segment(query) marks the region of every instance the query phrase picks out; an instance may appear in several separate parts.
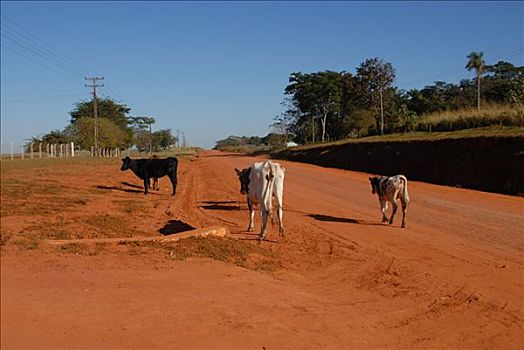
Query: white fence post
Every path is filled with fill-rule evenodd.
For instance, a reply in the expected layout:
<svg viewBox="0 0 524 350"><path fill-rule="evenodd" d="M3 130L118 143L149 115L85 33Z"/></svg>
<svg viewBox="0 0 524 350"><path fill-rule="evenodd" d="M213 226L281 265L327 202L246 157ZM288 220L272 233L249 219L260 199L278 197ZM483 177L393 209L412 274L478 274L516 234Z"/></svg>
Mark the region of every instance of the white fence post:
<svg viewBox="0 0 524 350"><path fill-rule="evenodd" d="M71 149L71 157L74 157L75 156L74 151L74 142L72 142L70 143Z"/></svg>
<svg viewBox="0 0 524 350"><path fill-rule="evenodd" d="M25 151L23 143L21 146L21 159L24 159L25 155Z"/></svg>
<svg viewBox="0 0 524 350"><path fill-rule="evenodd" d="M14 157L14 142L12 142L11 145L11 158L13 161Z"/></svg>
<svg viewBox="0 0 524 350"><path fill-rule="evenodd" d="M30 156L32 160L34 157L34 153L33 144L32 142L30 145L31 153L31 155Z"/></svg>

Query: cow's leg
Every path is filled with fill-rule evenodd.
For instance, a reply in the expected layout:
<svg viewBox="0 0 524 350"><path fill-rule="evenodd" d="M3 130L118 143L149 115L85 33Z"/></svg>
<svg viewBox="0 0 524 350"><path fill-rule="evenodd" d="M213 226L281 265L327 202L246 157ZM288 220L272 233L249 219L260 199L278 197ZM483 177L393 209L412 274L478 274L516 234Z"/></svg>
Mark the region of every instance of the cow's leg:
<svg viewBox="0 0 524 350"><path fill-rule="evenodd" d="M281 187L279 185L279 188L277 188L275 196L277 204L277 213L279 221L279 233L283 238L284 236L283 213L283 191ZM278 182L277 180L276 184L280 184L279 180Z"/></svg>
<svg viewBox="0 0 524 350"><path fill-rule="evenodd" d="M250 232L254 231L254 215L255 215L253 206L251 202L248 197L247 202L250 214L250 218L249 225L247 231Z"/></svg>
<svg viewBox="0 0 524 350"><path fill-rule="evenodd" d="M384 200L381 199L379 200L382 214L382 222L384 223L388 221L387 217L386 216L387 206L387 202Z"/></svg>
<svg viewBox="0 0 524 350"><path fill-rule="evenodd" d="M170 180L172 184L173 189L172 194L174 196L175 196L177 185L177 179L176 174L174 175L169 175Z"/></svg>
<svg viewBox="0 0 524 350"><path fill-rule="evenodd" d="M263 204L262 202L261 205L261 211L262 219L261 230L259 239L260 241L264 240L267 232L267 225L268 215L268 211Z"/></svg>
<svg viewBox="0 0 524 350"><path fill-rule="evenodd" d="M394 220L394 217L396 213L398 206L396 203L396 201L393 201L392 204L392 214L390 219L389 222L390 225L393 224Z"/></svg>
<svg viewBox="0 0 524 350"><path fill-rule="evenodd" d="M283 216L283 211L282 204L280 203L278 203L278 210L279 228L279 234L283 237L284 237L284 233Z"/></svg>
<svg viewBox="0 0 524 350"><path fill-rule="evenodd" d="M148 195L148 191L150 184L150 178L147 176L145 176L144 179L144 187L145 189L144 194Z"/></svg>
<svg viewBox="0 0 524 350"><path fill-rule="evenodd" d="M153 180L153 189L157 191L159 190L158 179L159 178L154 177Z"/></svg>
<svg viewBox="0 0 524 350"><path fill-rule="evenodd" d="M401 227L404 228L407 226L405 224L406 220L406 216L408 208L408 202L403 198L401 198L402 210L403 214L402 223Z"/></svg>

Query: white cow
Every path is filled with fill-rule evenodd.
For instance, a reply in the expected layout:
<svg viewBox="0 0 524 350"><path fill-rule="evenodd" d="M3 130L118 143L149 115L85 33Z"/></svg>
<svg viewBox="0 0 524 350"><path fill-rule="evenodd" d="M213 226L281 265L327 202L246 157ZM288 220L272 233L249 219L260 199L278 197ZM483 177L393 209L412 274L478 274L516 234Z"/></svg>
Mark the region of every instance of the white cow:
<svg viewBox="0 0 524 350"><path fill-rule="evenodd" d="M372 194L376 193L378 195L382 213L382 222L387 222L388 220L386 216L387 202L391 202L393 210L391 217L389 220L389 224L393 224L394 217L397 210L396 200L400 199L402 205L403 215L401 227L405 229L405 218L409 201L409 197L407 187L407 181L406 176L400 175L389 177L384 176L380 177L369 177L372 189Z"/></svg>
<svg viewBox="0 0 524 350"><path fill-rule="evenodd" d="M279 234L284 237L283 214L283 192L285 169L280 164L270 161L264 162L254 163L252 166L241 170L234 168L237 174L241 185L240 192L246 195L247 202L250 213L250 219L248 231L254 231L254 205L260 204L262 221L260 235L260 240L264 240L266 233L267 219L270 214L273 223L272 205L273 197L275 197L277 204L279 224Z"/></svg>

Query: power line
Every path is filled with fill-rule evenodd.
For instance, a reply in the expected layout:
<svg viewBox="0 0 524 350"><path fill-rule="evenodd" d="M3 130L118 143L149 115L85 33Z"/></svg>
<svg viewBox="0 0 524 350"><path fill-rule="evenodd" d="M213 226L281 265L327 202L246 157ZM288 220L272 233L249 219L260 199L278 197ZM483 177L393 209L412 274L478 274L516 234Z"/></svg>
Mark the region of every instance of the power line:
<svg viewBox="0 0 524 350"><path fill-rule="evenodd" d="M66 72L62 71L60 71L54 68L42 63L41 61L36 60L31 57L16 50L2 43L1 48L6 49L19 56L25 58L25 59L43 67L61 75L68 75L68 77L71 77L71 75L66 74ZM78 78L77 74L73 75L77 78ZM67 73L71 74L71 72L67 72Z"/></svg>
<svg viewBox="0 0 524 350"><path fill-rule="evenodd" d="M5 35L2 33L1 37L8 40L17 46L43 59L64 71L75 76L78 76L78 74L54 59L38 51L33 49L32 47L20 42L13 38Z"/></svg>
<svg viewBox="0 0 524 350"><path fill-rule="evenodd" d="M14 21L2 15L3 20L1 24L7 29L13 33L23 38L26 42L30 42L32 45L37 46L42 50L50 54L61 61L66 63L71 66L75 67L74 69L82 72L83 73L87 72L92 71L92 69L76 61L69 56L58 50L49 44L30 32ZM11 23L5 23L6 20Z"/></svg>
<svg viewBox="0 0 524 350"><path fill-rule="evenodd" d="M1 22L4 30L2 34L7 39L20 47L41 58L42 58L63 70L76 76L80 74L83 75L88 71L93 71L92 69L76 61L70 57L64 54L25 29L20 25L2 15L2 19L9 21L12 24ZM123 100L122 94L110 87L107 87L107 90L117 97Z"/></svg>
<svg viewBox="0 0 524 350"><path fill-rule="evenodd" d="M40 48L38 45L31 41L29 41L15 33L9 30L3 29L2 32L2 37L8 40L14 44L41 57L42 57L51 62L52 62L63 69L74 73L79 72L85 73L84 72L75 67L53 54L44 49Z"/></svg>
<svg viewBox="0 0 524 350"><path fill-rule="evenodd" d="M7 100L2 100L2 103L6 104L7 103L22 103L36 101L34 102L41 101L59 99L63 99L73 97L77 97L79 98L84 96L80 96L77 94L72 94L70 95L61 95L44 97L28 98L21 99Z"/></svg>

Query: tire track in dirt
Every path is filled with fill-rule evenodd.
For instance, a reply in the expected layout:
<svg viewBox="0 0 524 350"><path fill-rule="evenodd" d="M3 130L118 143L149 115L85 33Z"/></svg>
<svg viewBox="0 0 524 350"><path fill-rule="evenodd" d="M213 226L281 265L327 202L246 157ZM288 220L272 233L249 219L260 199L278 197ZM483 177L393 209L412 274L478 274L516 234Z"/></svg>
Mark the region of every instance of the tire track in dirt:
<svg viewBox="0 0 524 350"><path fill-rule="evenodd" d="M308 277L307 285L315 289L317 283L325 283L318 291L340 299L340 293L331 290L351 283L349 290L370 293L378 297L379 304L388 305L395 301L401 311L390 317L385 316L380 323L386 328L403 335L415 331L423 336L403 338L399 334L398 341L405 346L434 346L442 332L451 336L447 346L461 342L472 344L492 344L500 333L510 348L520 345L524 340L521 335L524 316L522 312L522 290L518 288L518 272L523 266L522 254L509 252L506 246L491 247L482 234L492 227L492 209L487 207L473 208L475 201L472 197L469 205L462 200L456 207L448 200L449 214L427 203L423 197L410 208L408 231L377 224L378 213L374 196L370 198L366 175L357 175L363 185L337 182L319 173L324 172L343 178L345 174L338 171L316 169L296 163L283 162L287 168L284 201L284 220L288 234L286 239L275 244L266 244L280 255L286 269ZM205 159L213 169L213 176L223 180L222 189L228 192L223 198L233 197L235 178L220 169L232 169L257 159L243 156L220 157L214 153L212 158ZM487 274L496 264L494 260L502 259L514 262L514 270L507 276ZM357 205L340 195L345 184L365 197L351 197ZM473 324L465 328L460 339L452 336L461 322L458 313ZM505 231L514 236L518 226L516 220L507 220L503 225ZM241 216L222 212L230 220L237 223ZM475 197L478 192L459 190L465 196ZM414 199L421 183L411 186ZM422 190L427 193L432 188L438 190L442 187L429 185ZM519 211L505 213L508 217L515 218ZM477 343L475 339L478 328L483 334ZM342 213L358 214L358 219L348 217ZM242 221L247 220L247 208L241 208L244 215ZM432 331L435 322L441 325L439 331ZM456 235L461 230L467 230L467 236ZM329 188L321 185L325 178ZM486 278L491 281L485 286Z"/></svg>

